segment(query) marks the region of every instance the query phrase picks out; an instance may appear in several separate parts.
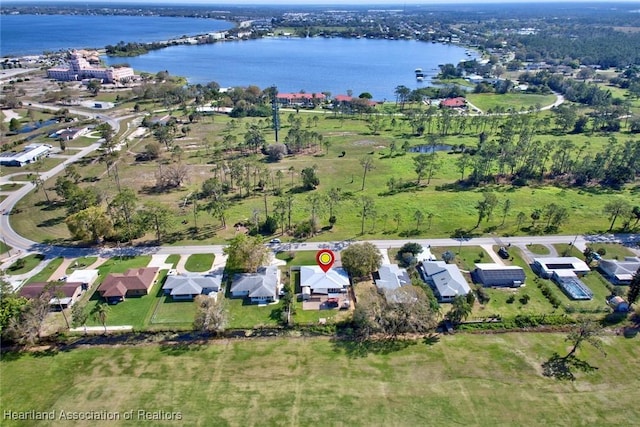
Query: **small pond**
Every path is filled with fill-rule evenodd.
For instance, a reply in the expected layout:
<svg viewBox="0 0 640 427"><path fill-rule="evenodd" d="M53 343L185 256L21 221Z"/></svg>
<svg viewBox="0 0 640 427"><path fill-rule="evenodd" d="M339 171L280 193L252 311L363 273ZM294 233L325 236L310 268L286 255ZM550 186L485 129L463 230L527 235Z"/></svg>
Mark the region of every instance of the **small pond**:
<svg viewBox="0 0 640 427"><path fill-rule="evenodd" d="M433 145L431 144L426 144L410 147L408 151L416 153L425 153L427 154L435 152L447 152L452 150L452 147L450 145L440 144Z"/></svg>

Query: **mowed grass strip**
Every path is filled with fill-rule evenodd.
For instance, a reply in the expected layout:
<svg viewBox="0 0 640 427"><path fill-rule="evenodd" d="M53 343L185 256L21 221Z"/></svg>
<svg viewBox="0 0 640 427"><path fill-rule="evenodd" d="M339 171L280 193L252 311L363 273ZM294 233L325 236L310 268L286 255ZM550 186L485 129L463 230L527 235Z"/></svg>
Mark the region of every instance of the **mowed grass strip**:
<svg viewBox="0 0 640 427"><path fill-rule="evenodd" d="M44 269L35 275L31 277L28 281L28 283L45 282L49 281L51 276L58 268L63 262L65 258L59 257L50 261Z"/></svg>
<svg viewBox="0 0 640 427"><path fill-rule="evenodd" d="M603 339L607 357L586 346L578 354L599 369L589 374L580 373L576 382L563 382L541 376L540 365L555 352L566 354L565 334L528 334L458 335L441 337L438 343L429 346L421 342L379 348L336 344L325 338L220 341L201 346L193 344L82 348L50 355L40 354L9 355L0 362L3 409L13 411L106 411L123 413L127 411L180 411L182 418L180 425L356 425L360 426L403 425L525 425L529 426L626 425L640 416L640 409L636 403L637 376L628 374L640 370L640 359L636 358L637 340L608 335ZM114 425L105 422L81 420L73 424L79 426ZM121 420L118 425L141 425L135 417L130 421ZM4 420L3 426L28 425L23 422ZM153 425L176 425L171 422L157 422ZM38 425L58 425L54 421Z"/></svg>

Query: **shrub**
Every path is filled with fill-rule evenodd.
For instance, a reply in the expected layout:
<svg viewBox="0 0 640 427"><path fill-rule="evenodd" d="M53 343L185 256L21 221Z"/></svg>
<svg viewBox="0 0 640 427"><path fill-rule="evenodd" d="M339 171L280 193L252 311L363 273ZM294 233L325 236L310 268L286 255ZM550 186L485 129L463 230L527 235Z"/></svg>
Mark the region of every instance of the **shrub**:
<svg viewBox="0 0 640 427"><path fill-rule="evenodd" d="M550 287L549 287L547 283L538 280L537 284L542 293L552 305L554 308L558 308L561 304L560 300L554 295Z"/></svg>
<svg viewBox="0 0 640 427"><path fill-rule="evenodd" d="M476 289L477 298L480 304L484 305L490 301L490 296L487 291L483 287L479 286Z"/></svg>
<svg viewBox="0 0 640 427"><path fill-rule="evenodd" d="M519 299L520 303L524 305L525 305L529 302L530 298L531 297L527 294L523 294Z"/></svg>
<svg viewBox="0 0 640 427"><path fill-rule="evenodd" d="M515 301L515 294L514 296L513 294L509 296L506 300L507 303L510 304L514 303Z"/></svg>

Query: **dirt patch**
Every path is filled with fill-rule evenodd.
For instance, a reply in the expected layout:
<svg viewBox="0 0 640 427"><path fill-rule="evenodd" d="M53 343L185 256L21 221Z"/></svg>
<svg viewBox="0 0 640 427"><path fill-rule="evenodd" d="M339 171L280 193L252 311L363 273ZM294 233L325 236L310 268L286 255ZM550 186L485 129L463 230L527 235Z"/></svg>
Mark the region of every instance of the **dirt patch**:
<svg viewBox="0 0 640 427"><path fill-rule="evenodd" d="M372 146L378 143L378 142L371 140L363 139L365 140L358 140L353 142L353 145L360 146Z"/></svg>

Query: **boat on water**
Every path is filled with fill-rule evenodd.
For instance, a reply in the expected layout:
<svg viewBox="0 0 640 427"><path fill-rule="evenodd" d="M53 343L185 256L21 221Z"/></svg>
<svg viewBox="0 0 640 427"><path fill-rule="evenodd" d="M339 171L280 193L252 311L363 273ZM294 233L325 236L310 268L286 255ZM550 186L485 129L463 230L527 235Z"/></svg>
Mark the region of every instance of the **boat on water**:
<svg viewBox="0 0 640 427"><path fill-rule="evenodd" d="M422 69L420 68L416 68L415 71L416 80L419 81L423 81L424 79L424 74Z"/></svg>

